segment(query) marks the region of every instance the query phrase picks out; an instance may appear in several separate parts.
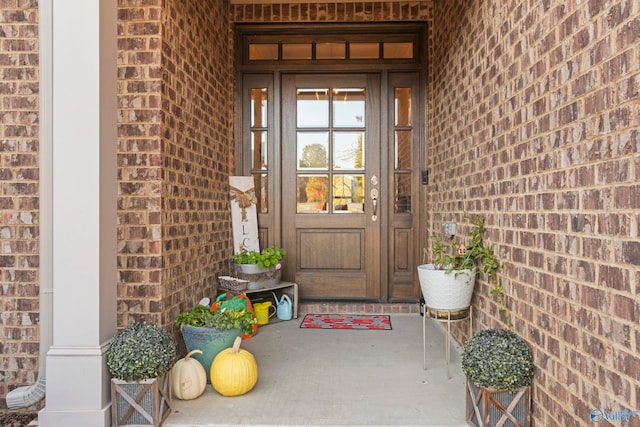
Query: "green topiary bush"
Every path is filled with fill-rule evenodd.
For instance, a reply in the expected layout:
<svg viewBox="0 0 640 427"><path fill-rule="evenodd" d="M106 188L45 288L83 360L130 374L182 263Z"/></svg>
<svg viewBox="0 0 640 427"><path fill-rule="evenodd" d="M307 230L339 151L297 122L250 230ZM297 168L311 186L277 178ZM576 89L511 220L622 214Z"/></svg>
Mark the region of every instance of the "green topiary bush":
<svg viewBox="0 0 640 427"><path fill-rule="evenodd" d="M123 381L132 382L156 378L169 372L176 359L176 344L171 335L154 324L144 322L132 324L116 333L107 354L107 365L112 376Z"/></svg>
<svg viewBox="0 0 640 427"><path fill-rule="evenodd" d="M466 376L478 387L500 390L514 390L524 386L529 386L532 382L534 366L532 352L524 339L512 331L494 328L477 332L464 346L461 358L462 369Z"/></svg>

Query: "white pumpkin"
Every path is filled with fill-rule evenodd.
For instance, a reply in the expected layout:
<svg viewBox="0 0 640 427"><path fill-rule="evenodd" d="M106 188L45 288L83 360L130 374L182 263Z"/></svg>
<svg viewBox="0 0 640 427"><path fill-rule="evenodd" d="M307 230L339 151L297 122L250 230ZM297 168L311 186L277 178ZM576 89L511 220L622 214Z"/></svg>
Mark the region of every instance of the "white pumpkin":
<svg viewBox="0 0 640 427"><path fill-rule="evenodd" d="M205 390L207 382L207 376L202 364L197 360L190 357L196 353L202 354L203 353L200 349L195 349L176 362L170 371L172 388L173 395L179 399L184 400L190 400L199 397Z"/></svg>

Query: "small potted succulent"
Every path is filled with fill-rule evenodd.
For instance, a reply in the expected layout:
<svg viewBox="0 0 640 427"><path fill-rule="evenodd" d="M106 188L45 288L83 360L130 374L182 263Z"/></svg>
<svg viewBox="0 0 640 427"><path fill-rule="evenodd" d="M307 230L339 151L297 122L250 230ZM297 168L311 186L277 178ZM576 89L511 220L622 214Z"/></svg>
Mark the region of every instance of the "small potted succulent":
<svg viewBox="0 0 640 427"><path fill-rule="evenodd" d="M461 358L462 369L467 377L467 420L478 426L496 425L502 419L517 419L522 426L530 424L530 391L533 378L534 366L532 352L524 339L513 331L499 328L493 328L477 332L469 339L464 346ZM500 405L493 404L498 401Z"/></svg>
<svg viewBox="0 0 640 427"><path fill-rule="evenodd" d="M233 345L235 338L241 336L247 338L252 336L257 330L256 319L252 310L251 303L246 295L242 294L235 296L223 294L215 302L209 305L199 304L189 310L178 315L175 320L175 324L181 332L188 354L196 349L201 350L202 354L196 353L191 356L199 361L208 374L213 360L220 351Z"/></svg>
<svg viewBox="0 0 640 427"><path fill-rule="evenodd" d="M148 419L153 419L155 425L161 425L171 412L171 394L168 374L176 359L176 344L172 336L157 325L151 323L133 323L116 333L107 352L107 366L112 376L111 385L116 401L112 403L112 415L115 425L136 425L144 423L148 423ZM137 408L127 403L138 397L140 393L150 395L141 400L141 405Z"/></svg>
<svg viewBox="0 0 640 427"><path fill-rule="evenodd" d="M248 280L247 289L258 289L269 286L279 284L281 280L284 257L286 254L286 249L273 246L269 246L261 251L250 251L245 249L233 255L232 260L232 270L238 279Z"/></svg>

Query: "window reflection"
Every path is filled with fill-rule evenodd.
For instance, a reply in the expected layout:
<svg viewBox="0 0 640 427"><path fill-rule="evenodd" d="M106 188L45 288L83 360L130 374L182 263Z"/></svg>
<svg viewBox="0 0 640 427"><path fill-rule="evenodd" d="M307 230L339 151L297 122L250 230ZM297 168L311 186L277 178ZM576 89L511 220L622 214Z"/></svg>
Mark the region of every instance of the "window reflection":
<svg viewBox="0 0 640 427"><path fill-rule="evenodd" d="M334 135L333 148L334 156L333 169L363 169L364 165L364 132L335 132Z"/></svg>
<svg viewBox="0 0 640 427"><path fill-rule="evenodd" d="M411 212L411 175L408 173L395 173L394 178L395 193L394 208L396 213L406 213Z"/></svg>
<svg viewBox="0 0 640 427"><path fill-rule="evenodd" d="M394 166L396 170L403 169L407 169L411 167L411 131L395 131L395 164Z"/></svg>
<svg viewBox="0 0 640 427"><path fill-rule="evenodd" d="M333 89L333 118L335 127L364 127L365 119L365 92L361 87L356 89Z"/></svg>
<svg viewBox="0 0 640 427"><path fill-rule="evenodd" d="M411 88L395 88L395 126L411 126Z"/></svg>
<svg viewBox="0 0 640 427"><path fill-rule="evenodd" d="M297 178L297 213L327 213L328 205L329 180L328 175L299 175Z"/></svg>
<svg viewBox="0 0 640 427"><path fill-rule="evenodd" d="M329 97L328 88L322 89L298 89L297 96L297 127L301 128L318 127L327 127L329 124Z"/></svg>
<svg viewBox="0 0 640 427"><path fill-rule="evenodd" d="M365 193L365 173L354 173L365 169L365 112L366 101L364 88L335 88L331 89L299 88L297 92L297 179L297 213L364 213Z"/></svg>
<svg viewBox="0 0 640 427"><path fill-rule="evenodd" d="M258 200L257 207L257 211L260 213L268 213L267 201L268 202L268 174L253 174L254 182L254 188L257 200Z"/></svg>
<svg viewBox="0 0 640 427"><path fill-rule="evenodd" d="M310 169L320 169L327 170L329 162L328 151L328 132L298 132L297 137L297 162L299 170Z"/></svg>
<svg viewBox="0 0 640 427"><path fill-rule="evenodd" d="M339 175L337 174L333 176L333 185L332 189L333 199L333 209L335 213L364 213L364 175Z"/></svg>
<svg viewBox="0 0 640 427"><path fill-rule="evenodd" d="M312 58L312 43L303 43L301 44L282 44L282 60L308 60Z"/></svg>
<svg viewBox="0 0 640 427"><path fill-rule="evenodd" d="M342 42L340 43L316 43L316 58L321 60L334 59L346 59L346 43Z"/></svg>
<svg viewBox="0 0 640 427"><path fill-rule="evenodd" d="M267 131L252 131L251 134L251 145L252 165L252 169L266 169L267 165Z"/></svg>
<svg viewBox="0 0 640 427"><path fill-rule="evenodd" d="M350 43L349 46L350 49L349 52L350 59L378 59L380 55L380 48L379 43Z"/></svg>

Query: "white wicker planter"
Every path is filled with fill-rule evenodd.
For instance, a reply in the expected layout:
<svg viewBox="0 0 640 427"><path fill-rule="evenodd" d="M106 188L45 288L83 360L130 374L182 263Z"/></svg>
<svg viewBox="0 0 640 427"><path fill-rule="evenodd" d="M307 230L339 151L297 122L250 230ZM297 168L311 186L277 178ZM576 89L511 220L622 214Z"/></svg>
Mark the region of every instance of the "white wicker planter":
<svg viewBox="0 0 640 427"><path fill-rule="evenodd" d="M475 269L471 270L463 270L447 273L443 270L436 270L433 264L423 264L418 267L418 273L421 290L425 300L425 304L429 309L447 311L465 310L469 307L475 284Z"/></svg>

